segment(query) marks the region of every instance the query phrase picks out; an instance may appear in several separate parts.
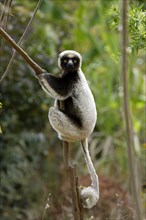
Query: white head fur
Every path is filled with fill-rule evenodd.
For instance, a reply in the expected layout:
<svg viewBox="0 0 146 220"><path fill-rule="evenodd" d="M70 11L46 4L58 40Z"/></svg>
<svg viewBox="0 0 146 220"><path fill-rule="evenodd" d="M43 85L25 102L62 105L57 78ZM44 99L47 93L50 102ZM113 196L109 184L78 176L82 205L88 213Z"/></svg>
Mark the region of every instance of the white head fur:
<svg viewBox="0 0 146 220"><path fill-rule="evenodd" d="M78 57L80 61L80 65L79 68L81 68L82 63L82 59L81 55L77 52L72 50L66 50L64 51L59 54L58 61L58 65L60 69L62 69L61 65L60 61L61 63L61 58L66 55L68 56L66 57L73 58L75 56L77 56Z"/></svg>

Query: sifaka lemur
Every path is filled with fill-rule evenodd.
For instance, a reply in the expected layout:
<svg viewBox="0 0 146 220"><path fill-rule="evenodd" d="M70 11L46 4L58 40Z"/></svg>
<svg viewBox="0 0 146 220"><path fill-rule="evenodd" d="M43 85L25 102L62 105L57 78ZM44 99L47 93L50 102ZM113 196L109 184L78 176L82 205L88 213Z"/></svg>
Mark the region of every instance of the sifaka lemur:
<svg viewBox="0 0 146 220"><path fill-rule="evenodd" d="M69 142L75 142L79 141L81 144L85 158L88 169L91 176L92 185L88 187L81 190L81 197L84 207L88 208L92 208L97 202L99 198L99 191L98 178L89 154L88 145L88 138L92 132L95 126L97 115L95 103L93 96L89 87L86 79L81 69L82 59L81 55L77 52L72 50L67 50L59 54L58 64L62 71L62 74L58 77L46 72L36 75L42 88L47 94L55 99L54 106L50 108L49 113L49 119L50 123L53 128L58 134L59 139ZM63 103L64 108L61 109L60 103Z"/></svg>

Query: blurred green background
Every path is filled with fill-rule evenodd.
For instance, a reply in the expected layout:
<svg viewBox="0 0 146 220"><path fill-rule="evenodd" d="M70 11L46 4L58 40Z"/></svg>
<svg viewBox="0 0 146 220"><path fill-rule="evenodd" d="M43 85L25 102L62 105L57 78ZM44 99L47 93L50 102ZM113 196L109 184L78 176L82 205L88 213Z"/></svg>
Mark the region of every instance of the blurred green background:
<svg viewBox="0 0 146 220"><path fill-rule="evenodd" d="M93 134L90 139L90 149L93 162L99 175L100 187L100 200L95 208L85 213L87 219L103 220L108 219L120 220L125 219L130 220L135 219L132 199L129 196L129 185L125 135L122 103L123 93L121 78L121 30L120 1L114 0L93 0L89 1L61 0L42 0L42 4L24 41L22 47L41 67L54 74L59 74L57 63L58 53L69 48L78 51L83 57L83 64L82 69L85 74L95 99L98 113L97 123ZM0 143L1 195L1 215L0 220L59 220L72 219L71 199L66 190L68 186L64 169L62 149L62 143L57 139L57 135L48 122L48 108L53 105L53 100L43 92L33 72L22 58L17 55L6 78L1 85L1 127L2 131ZM135 160L141 207L144 214L145 172L144 156L146 147L145 136L145 107L146 97L144 83L146 75L145 69L146 16L144 0L130 1L129 8L129 46L128 50L129 66L129 87L130 105L133 123ZM37 0L13 0L7 31L14 40L18 42L36 6ZM79 144L70 147L72 160L78 164L78 173L81 184L89 185L88 173ZM11 47L5 42L3 46L1 61L1 77L5 70L13 52ZM48 197L49 209L44 208ZM1 12L3 7L1 3Z"/></svg>

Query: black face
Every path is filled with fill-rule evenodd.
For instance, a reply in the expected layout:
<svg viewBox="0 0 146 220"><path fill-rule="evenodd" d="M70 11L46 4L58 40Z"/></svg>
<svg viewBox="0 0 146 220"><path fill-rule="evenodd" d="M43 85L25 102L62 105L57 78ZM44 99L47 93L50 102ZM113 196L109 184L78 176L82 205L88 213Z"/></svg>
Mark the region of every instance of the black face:
<svg viewBox="0 0 146 220"><path fill-rule="evenodd" d="M61 58L61 66L65 72L73 72L78 70L79 66L79 62L80 62L78 57L75 56L70 58L70 57L65 56Z"/></svg>

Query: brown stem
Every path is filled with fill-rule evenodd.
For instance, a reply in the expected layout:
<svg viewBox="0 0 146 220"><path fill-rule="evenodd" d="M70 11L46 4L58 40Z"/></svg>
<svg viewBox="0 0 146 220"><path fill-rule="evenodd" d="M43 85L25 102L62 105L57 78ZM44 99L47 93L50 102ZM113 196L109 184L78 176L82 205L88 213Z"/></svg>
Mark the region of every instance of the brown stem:
<svg viewBox="0 0 146 220"><path fill-rule="evenodd" d="M34 62L22 48L3 30L0 26L0 36L1 34L3 38L4 37L5 40L18 52L25 60L37 74L39 74L45 71L38 65L38 64Z"/></svg>
<svg viewBox="0 0 146 220"><path fill-rule="evenodd" d="M123 90L124 94L123 95L123 99L125 123L126 135L128 136L126 137L127 145L128 162L130 178L132 189L133 194L133 198L135 202L135 206L136 210L137 220L141 220L141 214L139 201L137 188L136 185L136 179L134 161L133 146L133 142L132 125L130 116L131 114L129 106L129 102L128 85L128 58L127 54L128 40L128 35L127 26L128 28L127 19L128 21L127 16L128 0L123 0L122 3L122 70L121 68L122 76Z"/></svg>
<svg viewBox="0 0 146 220"><path fill-rule="evenodd" d="M82 220L82 217L80 209L78 194L77 178L76 169L77 171L77 165L71 165L69 166L70 176L70 181L72 196L73 208L74 220Z"/></svg>
<svg viewBox="0 0 146 220"><path fill-rule="evenodd" d="M0 23L0 25L6 32L8 23L11 7L12 3L12 0L5 0L2 13L1 16ZM2 39L0 48L1 54L2 57L4 43L3 39Z"/></svg>
<svg viewBox="0 0 146 220"><path fill-rule="evenodd" d="M29 29L36 14L41 2L41 0L39 0L34 11L32 16L26 28L25 29L25 30L22 35L19 41L18 40L18 45L22 45L21 44L27 33ZM14 59L16 54L16 50L15 49L10 60L7 66L5 71L0 80L0 84L2 82L7 75L11 65Z"/></svg>
<svg viewBox="0 0 146 220"><path fill-rule="evenodd" d="M68 170L69 164L69 146L68 142L64 141L63 142L63 150L64 160L65 166Z"/></svg>
<svg viewBox="0 0 146 220"><path fill-rule="evenodd" d="M0 25L4 28L2 29L6 30L9 17L11 7L12 3L12 0L5 0L4 5L3 3L3 8L0 20Z"/></svg>

